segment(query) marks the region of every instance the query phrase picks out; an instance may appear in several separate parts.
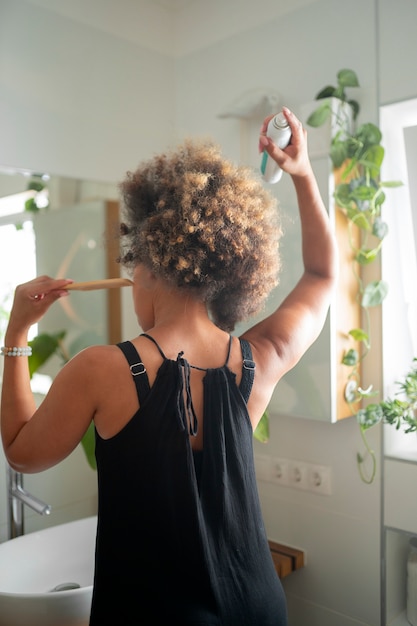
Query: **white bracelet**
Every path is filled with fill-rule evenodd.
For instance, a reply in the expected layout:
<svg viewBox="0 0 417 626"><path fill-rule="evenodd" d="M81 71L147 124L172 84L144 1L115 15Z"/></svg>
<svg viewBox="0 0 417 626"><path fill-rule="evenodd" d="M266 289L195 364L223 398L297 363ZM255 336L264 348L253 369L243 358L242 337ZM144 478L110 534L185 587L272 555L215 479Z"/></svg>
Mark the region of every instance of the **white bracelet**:
<svg viewBox="0 0 417 626"><path fill-rule="evenodd" d="M24 347L1 347L1 352L2 356L31 356L32 354L32 349L29 345Z"/></svg>

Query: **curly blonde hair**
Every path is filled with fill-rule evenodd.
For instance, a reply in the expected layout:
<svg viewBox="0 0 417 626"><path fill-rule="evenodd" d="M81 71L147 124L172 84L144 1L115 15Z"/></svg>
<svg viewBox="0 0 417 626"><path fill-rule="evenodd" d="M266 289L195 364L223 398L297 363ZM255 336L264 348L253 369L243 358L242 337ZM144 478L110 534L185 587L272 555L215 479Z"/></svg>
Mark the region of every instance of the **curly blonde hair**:
<svg viewBox="0 0 417 626"><path fill-rule="evenodd" d="M121 257L117 260L130 269L142 262L156 274L178 288L191 291L206 304L213 320L220 328L231 332L237 323L259 312L267 296L278 281L279 260L278 243L281 233L278 220L276 199L264 188L251 169L235 165L221 156L220 148L208 140L187 140L177 150L161 154L140 165L135 172L128 172L120 187L124 203L121 230Z"/></svg>

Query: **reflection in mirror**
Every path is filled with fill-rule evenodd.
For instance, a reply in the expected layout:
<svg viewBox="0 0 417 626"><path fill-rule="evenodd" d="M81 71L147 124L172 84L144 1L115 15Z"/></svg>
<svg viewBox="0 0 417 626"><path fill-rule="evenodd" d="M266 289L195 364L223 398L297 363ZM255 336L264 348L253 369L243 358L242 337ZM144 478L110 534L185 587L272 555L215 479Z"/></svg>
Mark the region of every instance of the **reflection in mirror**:
<svg viewBox="0 0 417 626"><path fill-rule="evenodd" d="M417 185L414 173L417 167L417 98L382 107L380 112L381 128L384 137L385 155L383 170L383 181L400 180L405 184L395 190L395 198L388 187L385 191L387 198L385 220L389 228L389 235L384 243L384 250L382 258L382 269L383 277L389 285L389 296L383 303L383 348L385 397L393 397L397 390L396 382L403 377L410 368L413 358L417 357L417 294L416 290L417 278ZM417 439L391 427L385 426L385 455L411 460L417 460Z"/></svg>
<svg viewBox="0 0 417 626"><path fill-rule="evenodd" d="M84 201L101 199L110 200L118 200L118 194L117 185L71 178L44 173L9 168L0 165L0 224L8 220L8 216L25 210L24 202L35 194L28 188L33 181L44 185L49 209L54 210L77 204Z"/></svg>
<svg viewBox="0 0 417 626"><path fill-rule="evenodd" d="M83 266L82 274L73 277L80 280L87 278L84 269L91 272L91 258L98 255L104 246L103 235L109 225L108 220L117 221L117 207L115 207L118 194L116 185L99 183L22 170L0 167L0 266L8 269L0 276L0 335L4 336L8 315L11 309L14 290L18 284L30 280L40 273L56 275L63 263L62 255L71 250L73 241L68 241L69 225L73 224L79 230L88 224L90 235L81 247L89 252L89 262ZM120 307L116 301L118 293L109 294L106 310L106 302L100 303L112 318L112 323L117 316L115 336L120 336ZM118 271L108 258L100 270L101 276L91 274L90 278L103 278ZM91 301L98 298L107 299L105 294L89 297L88 311L92 311ZM30 330L29 340L33 338L39 331L37 325ZM59 320L58 324L72 325L67 318ZM112 330L107 329L102 338L106 342ZM55 246L56 259L51 259L51 249ZM74 266L69 266L61 270L74 271ZM92 220L98 220L96 230L92 225ZM76 294L71 301L78 301ZM67 224L59 226L65 219ZM103 218L97 217L102 212Z"/></svg>

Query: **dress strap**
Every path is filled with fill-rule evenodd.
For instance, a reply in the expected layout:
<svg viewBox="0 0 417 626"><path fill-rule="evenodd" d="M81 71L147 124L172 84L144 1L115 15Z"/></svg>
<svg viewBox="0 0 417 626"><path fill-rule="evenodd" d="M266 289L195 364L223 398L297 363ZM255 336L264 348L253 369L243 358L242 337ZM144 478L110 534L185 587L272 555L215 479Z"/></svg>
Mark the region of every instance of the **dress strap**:
<svg viewBox="0 0 417 626"><path fill-rule="evenodd" d="M140 356L133 344L129 341L127 341L116 344L123 353L129 363L131 374L137 390L138 399L140 404L143 403L150 390L149 380L147 375L146 368L142 361Z"/></svg>
<svg viewBox="0 0 417 626"><path fill-rule="evenodd" d="M229 342L228 351L225 363L225 367L226 366L228 365L231 352L232 340L232 335L230 335L229 338Z"/></svg>
<svg viewBox="0 0 417 626"><path fill-rule="evenodd" d="M255 373L256 364L252 359L252 354L251 347L248 341L241 338L239 339L243 358L242 371L242 376L240 384L239 389L246 403L247 403L252 389Z"/></svg>
<svg viewBox="0 0 417 626"><path fill-rule="evenodd" d="M139 335L147 338L153 342L157 348L160 354L164 360L167 360L167 358L159 345L155 339L150 335L146 333L141 333L143 334Z"/></svg>
<svg viewBox="0 0 417 626"><path fill-rule="evenodd" d="M163 359L167 360L167 358L164 353L162 349L154 338L146 333L143 333L140 335L149 339L154 343ZM232 341L232 337L230 334L229 339L228 350L225 363L224 366L227 366L228 364L231 352ZM190 368L195 369L202 371L207 371L207 368L203 368L190 364L189 365ZM181 353L182 357L183 353Z"/></svg>

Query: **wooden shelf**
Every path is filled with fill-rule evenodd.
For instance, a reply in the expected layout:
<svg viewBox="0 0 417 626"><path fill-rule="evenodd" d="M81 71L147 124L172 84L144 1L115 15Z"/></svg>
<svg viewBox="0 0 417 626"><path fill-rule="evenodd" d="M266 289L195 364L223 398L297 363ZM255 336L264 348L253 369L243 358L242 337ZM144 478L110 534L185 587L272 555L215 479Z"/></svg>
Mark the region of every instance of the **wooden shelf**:
<svg viewBox="0 0 417 626"><path fill-rule="evenodd" d="M273 541L269 541L269 544L273 561L278 575L280 579L284 578L293 572L303 567L305 562L304 555L304 551L299 550Z"/></svg>

